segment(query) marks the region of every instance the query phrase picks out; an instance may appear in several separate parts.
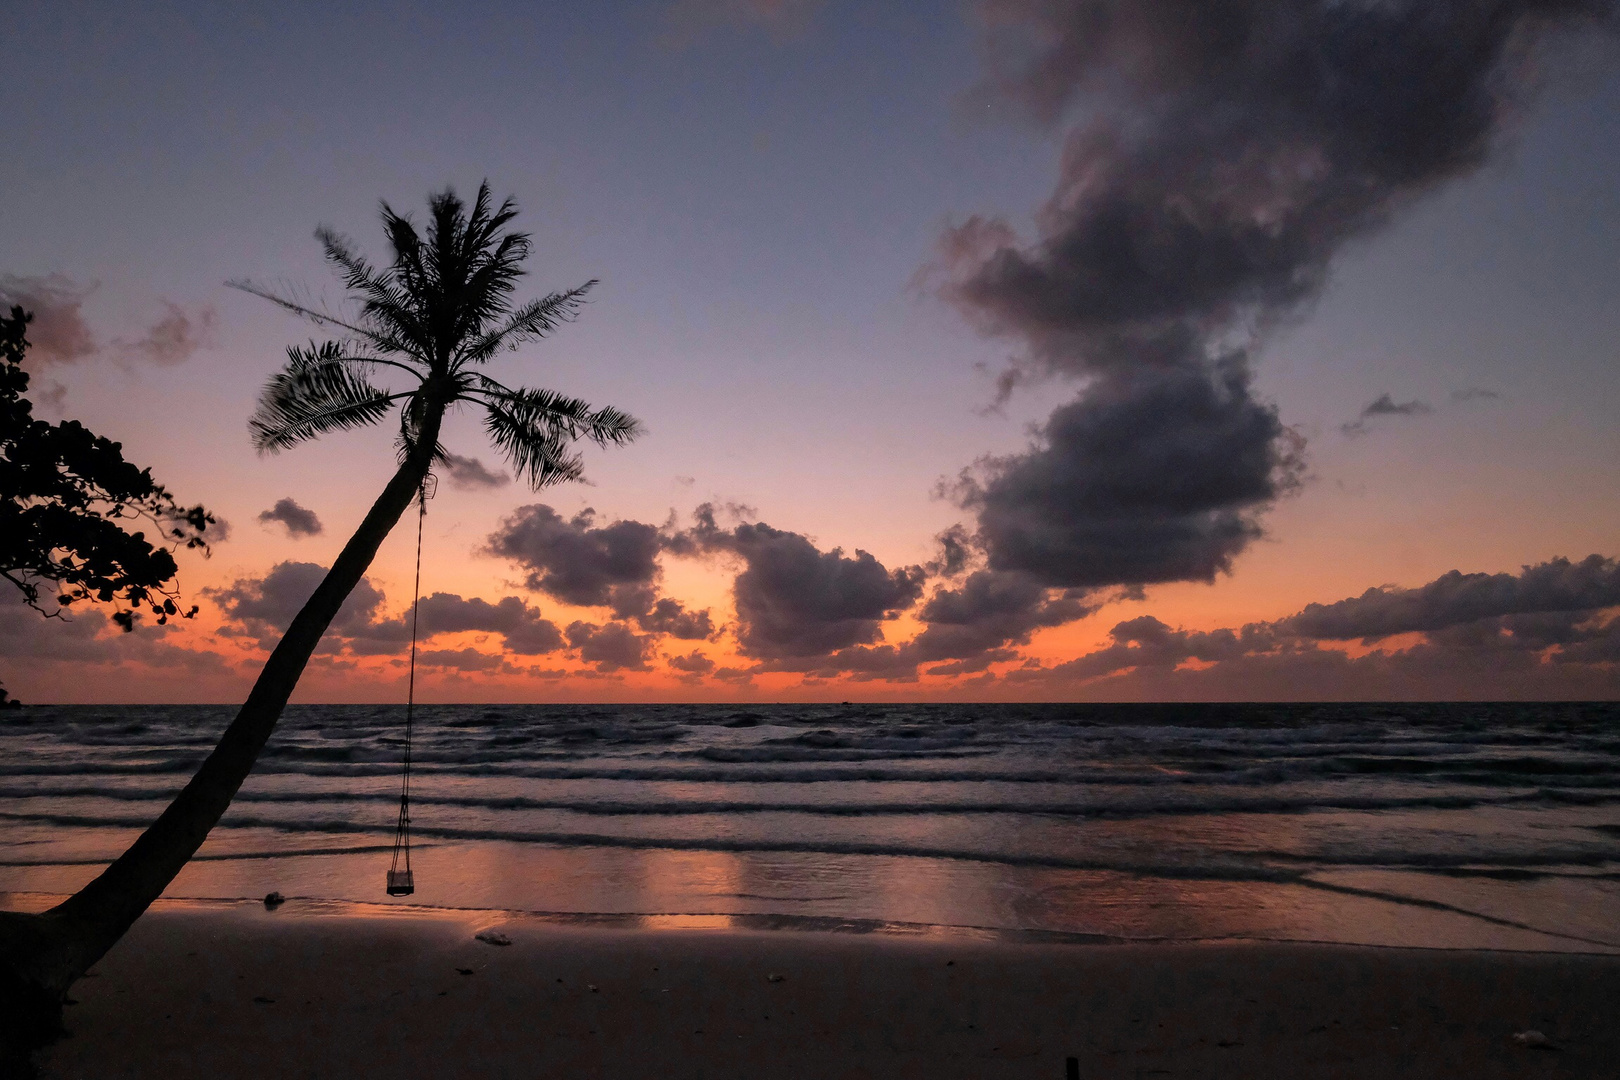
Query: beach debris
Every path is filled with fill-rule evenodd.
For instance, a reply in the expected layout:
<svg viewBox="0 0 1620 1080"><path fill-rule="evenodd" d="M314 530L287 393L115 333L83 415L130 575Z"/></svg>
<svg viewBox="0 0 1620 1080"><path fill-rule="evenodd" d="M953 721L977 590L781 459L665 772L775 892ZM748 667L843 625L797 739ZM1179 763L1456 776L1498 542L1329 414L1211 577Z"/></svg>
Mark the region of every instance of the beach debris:
<svg viewBox="0 0 1620 1080"><path fill-rule="evenodd" d="M261 1004L275 1004L275 999L262 995L253 997L253 1002Z"/></svg>
<svg viewBox="0 0 1620 1080"><path fill-rule="evenodd" d="M766 981L772 983L780 983L786 981L786 976L779 973L769 973L766 977Z"/></svg>
<svg viewBox="0 0 1620 1080"><path fill-rule="evenodd" d="M497 930L487 930L478 932L474 936L476 940L494 946L509 946L513 943L508 936Z"/></svg>
<svg viewBox="0 0 1620 1080"><path fill-rule="evenodd" d="M467 968L457 967L456 970L458 974L465 976L470 976L475 973L475 969L471 968Z"/></svg>
<svg viewBox="0 0 1620 1080"><path fill-rule="evenodd" d="M286 897L278 891L273 891L265 895L263 899L264 906L269 910L273 910L286 902Z"/></svg>
<svg viewBox="0 0 1620 1080"><path fill-rule="evenodd" d="M1530 1049L1557 1050L1558 1048L1544 1033L1538 1030L1528 1030L1512 1034L1512 1039L1520 1045Z"/></svg>
<svg viewBox="0 0 1620 1080"><path fill-rule="evenodd" d="M587 983L587 987L588 991L594 993L599 992L598 988L595 984L591 984Z"/></svg>

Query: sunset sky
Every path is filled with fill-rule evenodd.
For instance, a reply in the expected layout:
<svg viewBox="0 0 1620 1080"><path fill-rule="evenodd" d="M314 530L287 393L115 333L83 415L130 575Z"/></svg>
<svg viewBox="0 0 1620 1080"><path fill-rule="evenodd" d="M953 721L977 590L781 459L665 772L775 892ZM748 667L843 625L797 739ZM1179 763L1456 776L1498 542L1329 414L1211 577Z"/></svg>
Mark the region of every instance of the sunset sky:
<svg viewBox="0 0 1620 1080"><path fill-rule="evenodd" d="M588 482L533 492L515 481L470 414L454 418L424 532L421 697L439 701L1486 698L1615 697L1620 681L1620 66L1610 0L1245 0L1189 7L1175 0L979 0L878 4L807 0L646 0L591 4L26 3L9 15L0 90L8 151L0 161L0 299L34 309L31 394L41 417L79 419L229 527L208 558L182 553L180 586L199 618L122 635L98 612L47 622L8 596L0 610L0 681L22 701L233 701L395 468L387 424L266 457L253 452L245 421L287 348L323 332L224 282L242 277L337 305L343 296L311 233L326 223L384 259L378 201L417 214L444 187L513 196L536 246L521 297L601 279L580 321L493 364L498 377L625 408L647 429L629 448L587 451ZM413 516L398 527L306 674L295 701L401 701L415 531Z"/></svg>

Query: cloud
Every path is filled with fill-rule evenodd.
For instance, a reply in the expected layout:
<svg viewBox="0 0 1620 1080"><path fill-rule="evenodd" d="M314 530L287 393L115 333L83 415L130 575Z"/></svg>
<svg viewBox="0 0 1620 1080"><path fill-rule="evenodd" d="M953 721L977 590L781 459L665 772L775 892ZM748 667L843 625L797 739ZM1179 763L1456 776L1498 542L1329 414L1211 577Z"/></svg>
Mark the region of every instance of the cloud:
<svg viewBox="0 0 1620 1080"><path fill-rule="evenodd" d="M424 641L440 635L473 632L502 634L505 651L521 655L541 655L564 648L563 635L555 624L543 617L539 609L528 605L517 597L505 597L494 603L476 597L465 599L455 593L435 592L420 599L416 615L418 639ZM396 618L349 628L350 647L359 653L394 653L404 648L410 640L412 612L408 608Z"/></svg>
<svg viewBox="0 0 1620 1080"><path fill-rule="evenodd" d="M1367 590L1361 596L1326 605L1310 604L1300 613L1280 622L1277 626L1300 636L1332 640L1373 639L1414 631L1435 631L1488 618L1546 613L1584 612L1620 604L1620 564L1595 554L1577 563L1561 558L1523 568L1520 575L1449 572L1414 590L1387 586Z"/></svg>
<svg viewBox="0 0 1620 1080"><path fill-rule="evenodd" d="M528 571L524 585L570 605L609 607L618 618L629 618L647 612L655 600L655 585L662 574L657 559L665 544L657 527L633 521L620 521L597 527L594 509L587 508L566 521L549 506L537 504L519 508L486 540L486 552L510 559Z"/></svg>
<svg viewBox="0 0 1620 1080"><path fill-rule="evenodd" d="M1498 392L1487 389L1475 387L1468 387L1452 391L1449 398L1455 403L1463 403L1478 400L1500 400L1502 395Z"/></svg>
<svg viewBox="0 0 1620 1080"><path fill-rule="evenodd" d="M242 633L255 638L261 648L272 648L327 574L327 568L315 563L285 561L277 564L264 577L239 579L229 586L201 590L216 602L228 618L240 624ZM339 647L341 638L365 634L376 622L376 616L384 601L384 594L366 578L362 578L341 606L322 642L328 650Z"/></svg>
<svg viewBox="0 0 1620 1080"><path fill-rule="evenodd" d="M635 634L627 624L614 622L603 625L576 622L569 625L566 632L569 644L578 649L581 660L594 664L599 671L610 672L625 670L647 670L647 660L653 655L652 638Z"/></svg>
<svg viewBox="0 0 1620 1080"><path fill-rule="evenodd" d="M1483 165L1526 86L1527 52L1552 28L1587 29L1612 23L1613 0L1311 0L1188 4L1180 0L980 0L991 47L994 91L1044 125L1079 117L1066 136L1058 181L1027 240L1002 218L975 215L944 233L931 275L940 292L986 334L1014 339L1023 349L999 384L1003 395L1029 377L1059 375L1086 381L1083 396L1056 411L1028 453L994 461L965 492L993 569L1020 569L1055 587L1211 579L1260 535L1262 513L1298 480L1303 442L1250 390L1249 359L1269 330L1319 294L1335 254L1432 189Z"/></svg>
<svg viewBox="0 0 1620 1080"><path fill-rule="evenodd" d="M638 617L638 625L644 630L652 633L663 634L679 639L692 640L713 639L718 632L707 609L700 611L689 611L678 601L667 597L657 601L648 612Z"/></svg>
<svg viewBox="0 0 1620 1080"><path fill-rule="evenodd" d="M318 535L323 532L323 526L315 512L299 505L290 496L278 500L270 510L262 511L258 516L258 520L263 524L278 523L284 526L288 535L293 538L297 538Z"/></svg>
<svg viewBox="0 0 1620 1080"><path fill-rule="evenodd" d="M1032 664L1001 677L1009 684L1053 690L1106 680L1110 695L1227 699L1422 698L1438 699L1603 697L1620 690L1620 618L1604 615L1620 605L1620 564L1595 554L1577 563L1562 558L1523 568L1518 575L1449 572L1416 589L1385 587L1331 604L1312 604L1288 619L1204 632L1173 628L1148 615L1114 625L1108 646L1049 668ZM1419 638L1354 656L1321 643L1360 638L1366 643L1415 632Z"/></svg>
<svg viewBox="0 0 1620 1080"><path fill-rule="evenodd" d="M167 313L151 326L143 336L132 341L120 340L115 343L126 355L161 366L172 366L188 360L197 350L214 344L218 314L211 305L204 306L191 313L169 301L162 301Z"/></svg>
<svg viewBox="0 0 1620 1080"><path fill-rule="evenodd" d="M1238 364L1209 373L1184 369L1107 382L1053 413L1029 452L988 460L964 476L954 494L978 516L978 536L993 570L1021 572L1048 586L1078 589L1184 580L1213 580L1261 532L1258 514L1299 481L1301 443L1282 426L1275 409L1252 398L1247 372Z"/></svg>
<svg viewBox="0 0 1620 1080"><path fill-rule="evenodd" d="M913 605L920 595L926 575L920 567L889 570L866 551L857 550L852 558L837 548L823 553L807 537L759 523L741 523L727 530L716 525L713 507L706 504L697 511L698 524L678 541L700 551L740 556L745 568L734 579L732 591L738 622L736 633L742 654L752 658L774 660L823 656L850 646L874 643L881 638L881 623Z"/></svg>
<svg viewBox="0 0 1620 1080"><path fill-rule="evenodd" d="M984 570L974 571L958 588L938 588L917 613L928 624L914 642L920 662L974 659L1009 643L1025 644L1036 629L1061 625L1087 616L1097 605L1087 603L1079 589L1055 594L1033 576L1019 571Z"/></svg>
<svg viewBox="0 0 1620 1080"><path fill-rule="evenodd" d="M175 641L185 639L177 625L138 624L129 634L113 624L104 611L91 607L77 607L63 617L46 618L22 603L19 593L0 593L0 659L18 662L15 667L31 675L57 671L44 665L71 664L60 672L63 679L84 679L87 665L119 666L132 663L162 669L183 671L192 675L230 675L229 663L215 651L188 647Z"/></svg>
<svg viewBox="0 0 1620 1080"><path fill-rule="evenodd" d="M670 668L681 673L682 681L697 682L715 670L716 666L715 662L700 651L695 650L685 655L674 655L667 657L666 662Z"/></svg>
<svg viewBox="0 0 1620 1080"><path fill-rule="evenodd" d="M82 305L91 290L60 274L37 277L0 274L0 307L8 313L14 304L34 313L27 334L31 346L28 357L30 367L41 367L52 364L72 363L94 354L98 347L81 311Z"/></svg>
<svg viewBox="0 0 1620 1080"><path fill-rule="evenodd" d="M1396 403L1390 394L1386 392L1364 407L1355 420L1341 425L1341 430L1345 435L1353 437L1363 434L1367 431L1367 421L1382 416L1414 416L1431 414L1435 411L1433 407L1420 400Z"/></svg>
<svg viewBox="0 0 1620 1080"><path fill-rule="evenodd" d="M472 632L500 634L505 653L535 657L565 648L563 633L537 609L510 595L494 602L437 591L420 599L416 616L418 641L425 642L442 635ZM227 636L252 636L263 649L272 647L325 575L326 568L314 563L282 562L261 578L241 578L226 588L206 590L236 626L223 629ZM324 651L346 650L357 656L399 655L409 647L413 617L409 608L389 619L381 616L385 596L364 577L347 599L323 640Z"/></svg>
<svg viewBox="0 0 1620 1080"><path fill-rule="evenodd" d="M0 274L0 310L18 304L35 315L28 329L30 368L77 362L101 351L83 315L82 306L92 290L63 275L25 276ZM190 311L166 300L161 302L166 312L136 340L114 339L113 346L122 356L163 366L181 363L201 348L214 344L217 327L217 311L209 304Z"/></svg>
<svg viewBox="0 0 1620 1080"><path fill-rule="evenodd" d="M573 606L607 607L618 620L634 620L644 632L694 640L712 638L718 633L708 610L689 611L678 601L656 595L662 572L658 557L676 541L656 526L625 520L598 527L594 510L588 508L567 521L549 506L538 504L518 508L486 541L485 552L510 559L528 571L523 584Z"/></svg>
<svg viewBox="0 0 1620 1080"><path fill-rule="evenodd" d="M449 479L452 487L458 490L476 490L502 487L510 483L510 478L504 472L491 472L478 459L465 457L453 454L446 454L442 467Z"/></svg>

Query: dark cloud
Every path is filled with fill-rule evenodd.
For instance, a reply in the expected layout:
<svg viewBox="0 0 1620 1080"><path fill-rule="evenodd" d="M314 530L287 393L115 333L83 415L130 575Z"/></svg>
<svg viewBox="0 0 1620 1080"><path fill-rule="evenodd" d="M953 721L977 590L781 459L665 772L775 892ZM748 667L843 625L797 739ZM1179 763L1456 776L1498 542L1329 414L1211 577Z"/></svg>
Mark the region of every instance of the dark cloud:
<svg viewBox="0 0 1620 1080"><path fill-rule="evenodd" d="M647 660L653 655L653 639L649 636L638 635L626 624L617 622L600 625L576 622L569 625L566 632L569 644L578 650L581 660L595 665L598 671L609 672L624 670L647 670Z"/></svg>
<svg viewBox="0 0 1620 1080"><path fill-rule="evenodd" d="M697 650L685 655L671 655L666 658L667 663L678 679L684 683L695 685L702 683L716 670L716 664L712 659Z"/></svg>
<svg viewBox="0 0 1620 1080"><path fill-rule="evenodd" d="M1381 588L1332 604L1313 604L1288 619L1206 632L1175 629L1150 615L1118 623L1110 632L1111 644L1068 662L1049 667L1027 666L1001 677L1010 684L1055 689L1106 679L1111 695L1221 699L1556 698L1611 695L1620 689L1620 618L1607 614L1620 605L1620 564L1596 555L1575 564L1563 558L1525 568L1517 575L1447 573L1418 589ZM1421 635L1416 641L1355 656L1320 643L1357 638L1369 641L1412 632Z"/></svg>
<svg viewBox="0 0 1620 1080"><path fill-rule="evenodd" d="M318 535L323 532L323 526L315 512L301 506L290 496L278 500L270 510L262 511L258 516L258 520L263 524L278 523L284 526L289 536L295 538Z"/></svg>
<svg viewBox="0 0 1620 1080"><path fill-rule="evenodd" d="M997 91L1043 123L1059 124L1082 99L1085 117L1068 133L1057 188L1037 217L1037 236L1027 241L998 217L972 217L941 238L941 292L986 332L1023 344L1017 368L1000 381L1004 394L1029 374L1085 378L1086 394L1054 413L1040 442L1024 455L1001 459L967 492L993 569L1019 569L1058 587L1210 579L1260 534L1259 515L1298 477L1301 443L1249 389L1248 354L1272 327L1320 292L1334 254L1424 193L1483 164L1525 86L1526 55L1545 30L1613 25L1613 0L1249 0L1195 5L1178 0L980 0L992 37Z"/></svg>
<svg viewBox="0 0 1620 1080"><path fill-rule="evenodd" d="M1450 395L1451 400L1456 403L1463 403L1478 400L1500 400L1502 395L1498 392L1487 389L1475 387L1469 387L1452 391Z"/></svg>
<svg viewBox="0 0 1620 1080"><path fill-rule="evenodd" d="M1023 572L1047 587L1082 588L1215 578L1261 532L1258 515L1298 480L1301 443L1282 426L1274 408L1253 399L1245 369L1235 364L1210 372L1182 369L1105 382L1081 398L1054 411L1029 453L988 460L966 475L956 493L964 506L978 512L979 536L992 569Z"/></svg>
<svg viewBox="0 0 1620 1080"><path fill-rule="evenodd" d="M163 301L167 313L151 326L143 336L133 341L120 340L115 343L125 355L161 366L171 366L185 361L200 349L214 343L218 315L212 306L204 306L191 313L177 305Z"/></svg>
<svg viewBox="0 0 1620 1080"><path fill-rule="evenodd" d="M561 649L564 644L561 631L535 608L516 597L505 597L494 603L476 597L465 599L454 593L437 592L421 598L416 615L419 641L445 634L476 632L501 634L506 651L523 655L540 655ZM394 619L373 623L350 632L351 646L357 651L396 652L409 643L412 613L407 610Z"/></svg>
<svg viewBox="0 0 1620 1080"><path fill-rule="evenodd" d="M1381 416L1414 416L1431 414L1435 411L1432 406L1420 400L1415 400L1396 403L1390 394L1386 392L1364 407L1355 420L1341 425L1342 433L1353 437L1366 433L1368 421Z"/></svg>
<svg viewBox="0 0 1620 1080"><path fill-rule="evenodd" d="M505 597L494 603L441 591L421 598L417 615L418 639L424 642L441 635L470 632L500 634L507 653L533 656L562 650L565 639L557 626L517 597ZM228 588L205 590L237 626L224 628L227 635L253 636L262 648L272 647L325 575L326 568L313 563L282 562L262 578L240 579ZM322 643L326 652L346 648L355 655L396 655L408 649L411 633L411 613L409 608L394 618L380 618L385 595L364 578L339 611Z"/></svg>
<svg viewBox="0 0 1620 1080"><path fill-rule="evenodd" d="M713 660L701 652L695 650L685 655L674 655L667 658L667 663L673 669L694 676L706 675L714 670L716 665Z"/></svg>
<svg viewBox="0 0 1620 1080"><path fill-rule="evenodd" d="M926 573L917 567L888 570L865 550L846 557L841 549L823 552L804 536L758 523L741 523L728 530L717 526L713 507L706 505L698 510L698 524L674 543L709 552L724 552L740 557L745 567L733 582L733 597L738 620L737 637L742 654L753 658L773 660L823 656L847 647L874 643L881 638L881 623L912 605L920 597Z"/></svg>
<svg viewBox="0 0 1620 1080"><path fill-rule="evenodd" d="M1061 625L1084 617L1096 609L1078 589L1055 593L1031 575L1017 571L979 570L968 576L958 588L938 588L917 613L927 624L913 643L919 662L977 659L991 652L1005 656L1004 644L1027 644L1034 630Z"/></svg>
<svg viewBox="0 0 1620 1080"><path fill-rule="evenodd" d="M327 568L315 563L285 561L276 565L262 578L239 579L228 587L204 589L230 619L240 624L243 632L257 639L261 647L272 648L327 573ZM336 647L336 639L365 634L377 621L376 616L384 601L384 594L366 578L362 578L340 608L324 639L328 647Z"/></svg>
<svg viewBox="0 0 1620 1080"><path fill-rule="evenodd" d="M1423 586L1407 590L1389 586L1367 590L1361 596L1326 605L1310 604L1300 613L1276 625L1299 636L1332 640L1371 639L1413 631L1434 631L1493 617L1590 611L1620 604L1620 564L1595 554L1577 563L1562 558L1524 568L1519 575L1449 572Z"/></svg>
<svg viewBox="0 0 1620 1080"><path fill-rule="evenodd" d="M28 355L29 367L38 368L51 364L70 363L95 354L97 346L80 309L90 290L59 274L39 277L0 275L0 308L7 312L14 305L19 305L35 315L26 332L31 345Z"/></svg>
<svg viewBox="0 0 1620 1080"><path fill-rule="evenodd" d="M503 487L512 481L504 472L492 472L477 459L447 453L441 467L453 488L460 490L477 490Z"/></svg>
<svg viewBox="0 0 1620 1080"><path fill-rule="evenodd" d="M678 600L663 598L654 603L651 609L636 619L641 629L650 633L663 634L679 639L698 640L712 639L718 634L708 609L697 611L688 611Z"/></svg>
<svg viewBox="0 0 1620 1080"><path fill-rule="evenodd" d="M1056 123L1083 98L1087 117L1069 136L1057 189L1039 217L1040 239L1026 248L999 219L972 219L946 239L962 257L951 293L990 327L1027 338L1035 361L1058 370L1089 372L1180 360L1243 316L1271 317L1316 294L1343 242L1383 223L1416 195L1483 165L1524 88L1526 51L1547 28L1613 24L1613 0L1245 0L1191 5L1182 0L981 0L1001 43L996 83L1041 122Z"/></svg>
<svg viewBox="0 0 1620 1080"><path fill-rule="evenodd" d="M511 560L527 571L524 585L570 605L608 607L621 620L647 613L653 605L661 572L657 559L666 542L656 526L625 520L597 527L594 509L587 509L566 520L548 505L536 504L519 508L487 540L486 551Z"/></svg>

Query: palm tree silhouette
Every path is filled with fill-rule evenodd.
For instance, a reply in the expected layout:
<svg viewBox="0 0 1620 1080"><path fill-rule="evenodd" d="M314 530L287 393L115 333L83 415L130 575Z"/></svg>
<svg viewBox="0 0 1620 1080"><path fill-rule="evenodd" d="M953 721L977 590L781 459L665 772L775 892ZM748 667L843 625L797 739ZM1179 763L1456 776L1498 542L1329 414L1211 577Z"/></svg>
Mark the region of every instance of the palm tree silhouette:
<svg viewBox="0 0 1620 1080"><path fill-rule="evenodd" d="M229 283L345 336L288 350L288 363L267 385L249 425L256 448L273 453L335 430L374 425L399 406L398 469L267 661L243 707L187 786L128 850L78 893L43 915L0 912L0 1029L0 1059L59 1031L61 1003L68 987L107 951L169 884L204 841L248 775L325 630L445 451L437 441L446 409L461 402L482 406L486 431L520 476L536 489L580 477L583 463L571 446L583 437L603 446L629 442L640 428L627 414L543 390L508 388L478 370L499 352L546 336L576 315L594 281L514 308L512 294L531 246L528 236L505 228L518 212L510 199L493 211L486 181L469 208L450 190L430 197L425 238L407 218L383 204L382 215L394 260L380 270L356 253L349 241L326 227L316 231L325 253L359 303L358 314L350 319L282 297L245 281ZM406 383L400 390L372 381L385 377Z"/></svg>

